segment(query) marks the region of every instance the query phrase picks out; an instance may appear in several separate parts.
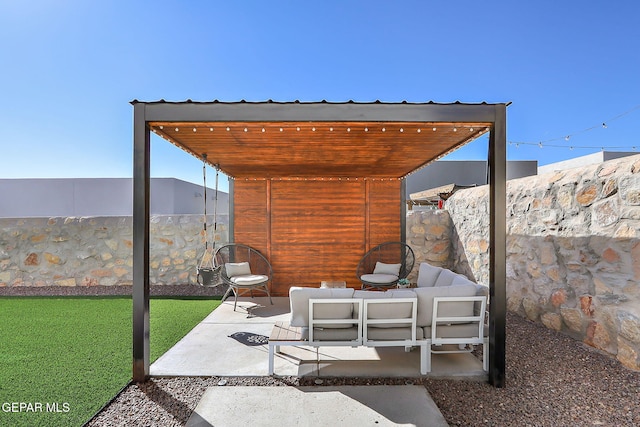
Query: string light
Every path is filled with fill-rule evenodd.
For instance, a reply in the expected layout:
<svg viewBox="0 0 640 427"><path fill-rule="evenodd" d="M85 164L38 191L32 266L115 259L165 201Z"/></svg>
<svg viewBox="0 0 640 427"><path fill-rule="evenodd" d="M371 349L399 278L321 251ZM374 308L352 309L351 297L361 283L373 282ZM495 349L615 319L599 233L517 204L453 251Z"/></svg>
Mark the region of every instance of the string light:
<svg viewBox="0 0 640 427"><path fill-rule="evenodd" d="M568 148L572 149L577 148L593 149L593 146L580 146L572 145L570 148L565 145L560 145L548 144L549 142L553 142L561 140L569 141L573 136L591 131L599 128L606 129L608 128L607 122L608 124L636 110L640 109L640 104L634 107L605 121L600 124L596 125L568 134L563 137L552 138L538 142L534 142L518 141L519 142L510 141L509 144L511 145L515 144L517 148L520 144L529 145L537 145L541 147L545 147ZM607 146L601 148L614 149L628 149L628 146ZM635 152L635 147L632 148Z"/></svg>
<svg viewBox="0 0 640 427"><path fill-rule="evenodd" d="M534 143L530 142L514 141L509 141L509 145L514 145L517 149L521 145L537 146L541 148L569 148L570 150L577 149L592 149L597 147L591 146L586 146L572 145L570 146L558 144L548 144L541 142ZM633 152L637 150L636 146L628 147L630 146L601 146L600 148L604 150L607 149L611 150L618 149L627 149L631 148Z"/></svg>

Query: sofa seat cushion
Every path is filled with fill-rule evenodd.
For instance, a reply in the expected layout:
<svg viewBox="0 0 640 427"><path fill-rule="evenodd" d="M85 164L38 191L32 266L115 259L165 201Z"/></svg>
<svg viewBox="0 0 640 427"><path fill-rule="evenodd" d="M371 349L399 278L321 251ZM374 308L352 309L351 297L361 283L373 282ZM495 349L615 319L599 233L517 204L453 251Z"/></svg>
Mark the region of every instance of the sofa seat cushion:
<svg viewBox="0 0 640 427"><path fill-rule="evenodd" d="M464 324L440 325L436 328L437 334L437 338L464 338L477 337L478 329L477 323L466 323ZM427 339L431 338L432 328L433 327L430 326L422 328L424 337ZM484 327L483 332L484 337L488 337L488 327Z"/></svg>
<svg viewBox="0 0 640 427"><path fill-rule="evenodd" d="M430 287L434 286L438 277L443 270L443 268L431 265L425 262L420 264L418 277L417 282L417 287Z"/></svg>
<svg viewBox="0 0 640 427"><path fill-rule="evenodd" d="M419 327L431 326L433 314L433 297L463 297L476 296L476 287L473 283L465 285L440 287L426 287L413 289L418 299L417 324ZM447 304L447 311L441 312L441 316L469 316L473 314L473 302L465 302L463 303Z"/></svg>
<svg viewBox="0 0 640 427"><path fill-rule="evenodd" d="M326 328L316 327L314 330L314 341L353 341L359 339L358 334L358 327L342 328ZM302 337L305 341L309 339L309 328L302 328Z"/></svg>
<svg viewBox="0 0 640 427"><path fill-rule="evenodd" d="M360 277L361 281L370 283L379 284L383 284L392 283L398 280L398 276L391 274L382 273L380 274L365 274Z"/></svg>
<svg viewBox="0 0 640 427"><path fill-rule="evenodd" d="M367 340L378 341L412 340L415 338L411 336L411 327L376 328L373 327L369 327L367 333ZM416 335L415 339L420 340L424 339L422 328L416 328Z"/></svg>
<svg viewBox="0 0 640 427"><path fill-rule="evenodd" d="M230 281L235 284L239 286L249 286L261 284L268 281L268 276L262 275L257 275L250 274L246 275L242 275L230 277Z"/></svg>
<svg viewBox="0 0 640 427"><path fill-rule="evenodd" d="M297 287L291 287L289 291L290 300L291 318L290 322L291 326L302 327L309 327L309 299L322 299L329 298L333 299L340 298L352 298L354 290L351 288L319 288ZM352 317L352 306L345 304L339 304L344 311L339 318L343 318L347 319Z"/></svg>

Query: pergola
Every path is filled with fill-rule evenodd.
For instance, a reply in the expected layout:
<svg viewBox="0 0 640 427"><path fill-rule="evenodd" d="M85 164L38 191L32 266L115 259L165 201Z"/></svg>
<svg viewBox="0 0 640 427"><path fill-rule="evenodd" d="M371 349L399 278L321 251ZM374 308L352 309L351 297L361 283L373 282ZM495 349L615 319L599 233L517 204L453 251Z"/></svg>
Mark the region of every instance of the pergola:
<svg viewBox="0 0 640 427"><path fill-rule="evenodd" d="M145 381L149 375L149 227L150 133L154 133L221 170L230 177L230 240L250 244L266 254L274 266L273 293L284 295L293 284L309 285L321 279L340 279L352 275L358 259L370 247L388 240L404 240L405 178L418 169L488 132L489 138L490 198L490 271L489 382L499 388L505 384L506 266L506 104L343 102L173 102L134 102L133 303L133 381Z"/></svg>

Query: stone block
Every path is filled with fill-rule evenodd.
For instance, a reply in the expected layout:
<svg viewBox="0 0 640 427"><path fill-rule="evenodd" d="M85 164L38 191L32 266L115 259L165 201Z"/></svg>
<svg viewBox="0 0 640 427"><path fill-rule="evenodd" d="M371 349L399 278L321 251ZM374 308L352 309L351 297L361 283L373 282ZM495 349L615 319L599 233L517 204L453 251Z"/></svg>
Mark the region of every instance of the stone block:
<svg viewBox="0 0 640 427"><path fill-rule="evenodd" d="M524 297L522 300L522 305L525 313L528 318L533 321L537 320L539 315L540 315L541 309L537 302L532 299L528 297Z"/></svg>
<svg viewBox="0 0 640 427"><path fill-rule="evenodd" d="M0 283L4 283L6 286L6 283L10 282L11 278L11 272L7 271L2 271L4 272L0 272Z"/></svg>
<svg viewBox="0 0 640 427"><path fill-rule="evenodd" d="M592 218L592 222L596 225L600 227L606 227L614 224L618 221L619 217L619 208L618 203L616 198L611 198L597 203L592 206L593 211Z"/></svg>
<svg viewBox="0 0 640 427"><path fill-rule="evenodd" d="M631 254L633 268L632 273L633 271L633 277L636 281L640 282L640 242L638 242L632 247Z"/></svg>
<svg viewBox="0 0 640 427"><path fill-rule="evenodd" d="M113 273L118 277L122 277L128 274L129 274L129 270L125 268L120 267L116 267L113 269Z"/></svg>
<svg viewBox="0 0 640 427"><path fill-rule="evenodd" d="M638 346L634 346L627 342L621 337L619 336L617 340L617 348L618 346L617 358L623 366L633 370L640 371L640 349Z"/></svg>
<svg viewBox="0 0 640 427"><path fill-rule="evenodd" d="M551 295L550 301L555 308L559 307L565 303L567 299L567 295L566 290L562 289L553 292Z"/></svg>
<svg viewBox="0 0 640 427"><path fill-rule="evenodd" d="M511 296L507 298L507 310L511 312L519 312L522 304L522 298L518 296Z"/></svg>
<svg viewBox="0 0 640 427"><path fill-rule="evenodd" d="M60 256L51 253L45 252L44 255L45 260L50 264L55 265L59 265L64 264L64 262L61 258Z"/></svg>
<svg viewBox="0 0 640 427"><path fill-rule="evenodd" d="M590 295L584 295L580 297L580 306L581 310L585 315L590 317L593 316L594 312L594 308L592 304L593 297Z"/></svg>
<svg viewBox="0 0 640 427"><path fill-rule="evenodd" d="M560 272L558 268L559 267L554 266L554 267L549 268L546 270L546 274L548 278L552 280L554 282L559 282L560 280Z"/></svg>
<svg viewBox="0 0 640 427"><path fill-rule="evenodd" d="M32 243L39 243L44 241L47 239L47 235L45 234L39 234L31 237L30 239Z"/></svg>
<svg viewBox="0 0 640 427"><path fill-rule="evenodd" d="M25 267L26 266L38 266L40 263L38 255L35 253L30 253L26 258L24 262Z"/></svg>
<svg viewBox="0 0 640 427"><path fill-rule="evenodd" d="M618 252L612 248L608 248L604 250L602 254L602 258L606 261L610 263L616 263L620 261L620 256Z"/></svg>
<svg viewBox="0 0 640 427"><path fill-rule="evenodd" d="M611 338L609 332L605 326L600 323L595 323L593 338L593 345L595 348L609 352L611 352L612 343L611 342Z"/></svg>
<svg viewBox="0 0 640 427"><path fill-rule="evenodd" d="M95 269L90 271L90 274L95 277L110 277L114 274L113 273L110 269L103 268L101 269Z"/></svg>
<svg viewBox="0 0 640 427"><path fill-rule="evenodd" d="M76 280L75 278L66 278L68 279L63 279L54 281L54 284L58 286L69 287L74 287L77 285Z"/></svg>
<svg viewBox="0 0 640 427"><path fill-rule="evenodd" d="M596 199L598 192L598 187L594 184L589 184L577 191L576 196L576 201L581 205L586 207L591 205Z"/></svg>
<svg viewBox="0 0 640 427"><path fill-rule="evenodd" d="M626 339L636 344L640 344L640 318L626 311L620 310L617 316L619 324L619 334Z"/></svg>
<svg viewBox="0 0 640 427"><path fill-rule="evenodd" d="M583 329L583 319L581 311L577 309L573 308L562 307L560 310L560 313L564 322L567 326L569 330L576 332L581 333Z"/></svg>
<svg viewBox="0 0 640 427"><path fill-rule="evenodd" d="M562 327L562 318L558 313L545 312L540 317L541 322L548 328L557 331L561 331Z"/></svg>

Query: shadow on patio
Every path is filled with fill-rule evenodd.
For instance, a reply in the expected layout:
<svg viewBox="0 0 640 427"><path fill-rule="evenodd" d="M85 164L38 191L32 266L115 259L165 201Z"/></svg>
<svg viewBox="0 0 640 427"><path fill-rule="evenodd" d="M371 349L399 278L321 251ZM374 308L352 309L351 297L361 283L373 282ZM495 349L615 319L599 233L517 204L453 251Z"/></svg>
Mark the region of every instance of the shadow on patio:
<svg viewBox="0 0 640 427"><path fill-rule="evenodd" d="M150 374L157 377L202 376L268 376L268 338L276 321L289 321L289 299L285 297L273 297L274 305L270 305L267 298L247 298L238 299L238 310L234 312L232 299L223 303L150 367ZM354 348L348 347L322 347L318 349L304 346L286 346L275 358L275 373L280 376L315 377L420 377L419 348L406 353L403 347ZM433 356L430 377L449 378L453 377L486 381L488 376L482 369L482 362L471 354L441 354Z"/></svg>

